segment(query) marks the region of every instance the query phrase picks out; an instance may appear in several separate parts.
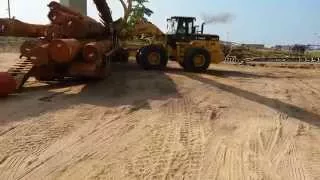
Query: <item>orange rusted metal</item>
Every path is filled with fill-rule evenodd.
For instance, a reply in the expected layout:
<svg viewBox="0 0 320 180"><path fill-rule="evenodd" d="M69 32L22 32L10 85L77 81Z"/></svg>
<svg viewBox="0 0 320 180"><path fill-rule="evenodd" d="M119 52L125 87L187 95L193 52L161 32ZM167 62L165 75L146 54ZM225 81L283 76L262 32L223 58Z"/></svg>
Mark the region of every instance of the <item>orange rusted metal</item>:
<svg viewBox="0 0 320 180"><path fill-rule="evenodd" d="M7 96L12 93L16 90L16 83L15 79L8 73L6 72L0 72L0 97Z"/></svg>
<svg viewBox="0 0 320 180"><path fill-rule="evenodd" d="M68 63L74 60L79 54L82 47L82 43L78 40L74 39L56 39L52 40L49 46L49 53L50 57L54 62L59 63Z"/></svg>
<svg viewBox="0 0 320 180"><path fill-rule="evenodd" d="M27 37L42 37L46 36L48 29L49 25L43 25L31 24L27 23L14 19L6 19L0 18L0 36L8 36Z"/></svg>
<svg viewBox="0 0 320 180"><path fill-rule="evenodd" d="M86 38L102 36L105 32L105 29L103 25L95 20L87 16L84 16L78 12L75 11L71 9L56 2L52 2L49 4L50 10L48 17L51 20L52 24L60 25L62 27L63 31L62 31L65 36L71 38Z"/></svg>
<svg viewBox="0 0 320 180"><path fill-rule="evenodd" d="M0 19L0 36L35 37L38 39L28 40L23 43L20 48L21 57L18 62L9 69L7 73L0 73L0 96L4 96L20 89L30 76L42 81L61 80L65 78L102 78L110 73L110 58L105 58L110 50L113 54L116 50L111 51L113 45L110 33L106 24L102 24L93 19L56 2L52 2L48 5L50 9L48 17L51 22L49 25L40 25L27 23L14 19Z"/></svg>
<svg viewBox="0 0 320 180"><path fill-rule="evenodd" d="M28 40L24 41L20 47L20 57L27 57L25 58L30 59L32 55L32 50L38 46L41 46L43 44L48 43L48 41L44 39L31 39L33 40Z"/></svg>
<svg viewBox="0 0 320 180"><path fill-rule="evenodd" d="M55 80L55 79L60 77L58 73L55 72L55 68L53 64L48 64L50 65L44 65L35 67L32 72L32 76L34 76L37 80L42 81L51 81Z"/></svg>
<svg viewBox="0 0 320 180"><path fill-rule="evenodd" d="M50 40L60 38L60 39L63 38L67 38L63 33L63 27L59 25L53 24L51 24L48 28L46 39Z"/></svg>
<svg viewBox="0 0 320 180"><path fill-rule="evenodd" d="M70 16L66 18L69 20L62 25L63 29L63 33L68 37L77 38L91 38L104 36L105 30L105 29L102 24L101 24L90 18L80 19L73 16Z"/></svg>
<svg viewBox="0 0 320 180"><path fill-rule="evenodd" d="M71 15L61 11L55 10L51 10L48 15L48 17L53 24L57 24L61 25L66 22L68 21L68 17L71 16L73 15Z"/></svg>
<svg viewBox="0 0 320 180"><path fill-rule="evenodd" d="M28 40L23 43L20 47L20 54L21 52L20 58L25 57L29 60L36 66L45 65L43 64L48 64L49 60L49 55L48 51L49 43L47 40L43 39L37 39L35 40Z"/></svg>
<svg viewBox="0 0 320 180"><path fill-rule="evenodd" d="M67 7L57 2L53 1L49 3L48 6L50 9L50 11L57 11L55 10L60 11L66 13L70 15L81 17L83 17L83 15L82 14Z"/></svg>
<svg viewBox="0 0 320 180"><path fill-rule="evenodd" d="M88 62L97 62L97 64L101 64L100 63L103 57L103 53L104 54L112 49L112 41L110 40L104 40L102 41L92 42L88 43L84 46L82 51L83 59Z"/></svg>
<svg viewBox="0 0 320 180"><path fill-rule="evenodd" d="M69 70L69 74L72 76L77 77L82 77L99 78L103 78L106 74L106 69L102 67L97 65L95 62L91 63L81 62L73 62Z"/></svg>
<svg viewBox="0 0 320 180"><path fill-rule="evenodd" d="M30 59L32 63L36 66L39 66L48 64L50 59L49 58L49 51L48 53L49 47L49 43L45 43L37 46L31 50L31 54Z"/></svg>
<svg viewBox="0 0 320 180"><path fill-rule="evenodd" d="M41 42L38 40L27 40L25 41L24 41L20 47L20 57L27 57L25 58L30 59L32 53L31 53L33 48L34 48Z"/></svg>

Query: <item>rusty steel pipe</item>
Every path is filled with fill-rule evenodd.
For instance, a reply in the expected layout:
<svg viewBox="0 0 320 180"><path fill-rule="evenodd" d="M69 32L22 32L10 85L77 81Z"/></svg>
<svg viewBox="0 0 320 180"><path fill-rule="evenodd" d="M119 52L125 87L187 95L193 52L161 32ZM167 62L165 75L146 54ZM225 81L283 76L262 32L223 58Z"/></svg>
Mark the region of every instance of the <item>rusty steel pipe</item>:
<svg viewBox="0 0 320 180"><path fill-rule="evenodd" d="M99 66L95 63L79 62L76 62L72 63L69 69L69 75L73 76L74 77L84 77L98 79L104 78L105 76L110 74L110 67L108 66Z"/></svg>
<svg viewBox="0 0 320 180"><path fill-rule="evenodd" d="M47 34L48 29L49 25L43 25L31 24L27 23L14 19L6 19L0 18L0 36L8 36L27 37L45 37Z"/></svg>
<svg viewBox="0 0 320 180"><path fill-rule="evenodd" d="M105 29L102 24L88 17L82 18L77 17L72 15L69 15L63 12L56 12L52 11L49 15L51 19L52 25L60 28L58 33L55 34L60 34L70 38L86 38L97 37L101 36L105 34ZM53 29L54 31L59 29Z"/></svg>
<svg viewBox="0 0 320 180"><path fill-rule="evenodd" d="M66 22L68 21L68 17L71 16L76 17L74 16L61 11L55 10L51 10L48 15L49 20L54 24L58 24L61 25Z"/></svg>
<svg viewBox="0 0 320 180"><path fill-rule="evenodd" d="M48 64L50 59L49 58L49 43L43 43L45 44L40 44L36 46L36 47L31 50L30 59L32 63L36 66L46 65Z"/></svg>
<svg viewBox="0 0 320 180"><path fill-rule="evenodd" d="M52 24L61 26L62 31L59 32L59 34L63 34L65 37L72 38L82 39L87 38L93 38L105 35L105 28L103 25L92 18L88 16L85 16L77 12L72 9L62 5L56 2L51 2L48 6L50 7L50 11L47 17L51 20Z"/></svg>
<svg viewBox="0 0 320 180"><path fill-rule="evenodd" d="M48 29L47 35L46 37L48 40L57 39L57 38L62 39L67 37L63 34L63 27L59 26L61 25L51 24Z"/></svg>
<svg viewBox="0 0 320 180"><path fill-rule="evenodd" d="M63 26L63 32L67 37L78 38L91 38L100 37L104 35L105 35L105 29L102 24L97 22L94 20L90 18L80 19L73 16L68 16L67 19L67 21L63 23L62 28Z"/></svg>
<svg viewBox="0 0 320 180"><path fill-rule="evenodd" d="M51 81L55 79L57 77L59 77L59 74L55 72L55 68L54 65L50 64L51 65L43 65L35 67L32 72L31 76L35 77L37 80L42 81Z"/></svg>
<svg viewBox="0 0 320 180"><path fill-rule="evenodd" d="M43 39L31 39L33 40L28 40L24 41L20 47L20 57L26 57L27 59L31 59L30 58L32 54L32 50L36 47L46 43L47 43L49 42Z"/></svg>
<svg viewBox="0 0 320 180"><path fill-rule="evenodd" d="M96 76L96 72L98 67L95 63L76 62L74 64L73 62L69 70L69 73L74 76Z"/></svg>
<svg viewBox="0 0 320 180"><path fill-rule="evenodd" d="M52 40L49 46L49 55L51 59L55 62L60 63L68 63L74 60L75 57L79 54L82 47L82 43L78 40L74 39L55 39L53 40Z"/></svg>
<svg viewBox="0 0 320 180"><path fill-rule="evenodd" d="M74 10L59 3L54 1L53 1L49 3L48 6L52 12L52 10L56 10L61 11L70 15L81 17L83 17L83 16L80 12L74 11Z"/></svg>
<svg viewBox="0 0 320 180"><path fill-rule="evenodd" d="M25 58L30 59L32 50L33 49L38 45L40 44L38 43L42 43L38 40L28 40L24 41L20 47L20 57L27 57Z"/></svg>
<svg viewBox="0 0 320 180"><path fill-rule="evenodd" d="M14 78L7 72L0 72L0 97L4 97L9 95L10 94L14 93L14 92L16 89L16 84L17 84Z"/></svg>
<svg viewBox="0 0 320 180"><path fill-rule="evenodd" d="M110 40L105 40L101 41L93 42L88 43L84 46L82 51L83 59L87 62L95 62L98 64L100 64L104 54L112 49L112 41Z"/></svg>

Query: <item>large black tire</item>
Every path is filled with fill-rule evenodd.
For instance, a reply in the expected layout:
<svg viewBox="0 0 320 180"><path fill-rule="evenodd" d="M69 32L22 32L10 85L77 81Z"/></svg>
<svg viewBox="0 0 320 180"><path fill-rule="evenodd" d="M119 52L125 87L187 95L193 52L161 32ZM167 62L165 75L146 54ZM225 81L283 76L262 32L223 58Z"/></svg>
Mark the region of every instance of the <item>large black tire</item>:
<svg viewBox="0 0 320 180"><path fill-rule="evenodd" d="M186 52L182 66L186 71L193 72L201 72L206 71L209 67L211 62L211 58L210 54L206 49L200 48L191 48L186 51ZM199 64L201 65L197 65L196 66L195 59L198 55L199 56L203 57L203 63Z"/></svg>
<svg viewBox="0 0 320 180"><path fill-rule="evenodd" d="M166 68L168 61L168 56L166 51L163 47L155 45L149 45L151 46L146 46L140 49L137 55L137 62L143 69L148 70L152 69L153 70L162 70ZM157 61L153 61L150 59L150 55L154 55L157 56Z"/></svg>

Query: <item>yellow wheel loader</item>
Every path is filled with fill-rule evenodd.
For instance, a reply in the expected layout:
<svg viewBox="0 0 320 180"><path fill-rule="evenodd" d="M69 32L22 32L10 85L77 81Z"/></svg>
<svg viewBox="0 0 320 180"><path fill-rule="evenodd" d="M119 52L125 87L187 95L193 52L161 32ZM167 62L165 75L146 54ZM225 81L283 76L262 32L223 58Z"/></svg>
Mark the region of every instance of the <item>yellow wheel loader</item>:
<svg viewBox="0 0 320 180"><path fill-rule="evenodd" d="M195 72L201 72L207 70L211 63L221 63L224 59L224 55L220 45L219 35L204 34L204 23L202 24L201 29L195 25L196 18L192 17L187 17L175 16L167 19L167 27L168 31L167 34L162 33L156 26L149 22L139 23L136 25L133 37L141 37L136 39L129 40L121 46L128 50L131 55L135 54L137 63L144 69L154 69L158 70L165 69L168 60L177 61L186 71Z"/></svg>

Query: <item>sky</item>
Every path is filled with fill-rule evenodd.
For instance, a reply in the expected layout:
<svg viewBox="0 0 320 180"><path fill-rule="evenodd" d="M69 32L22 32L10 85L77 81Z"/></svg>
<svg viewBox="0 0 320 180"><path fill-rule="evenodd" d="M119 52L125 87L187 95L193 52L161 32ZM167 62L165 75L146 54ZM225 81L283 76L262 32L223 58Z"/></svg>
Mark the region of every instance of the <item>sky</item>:
<svg viewBox="0 0 320 180"><path fill-rule="evenodd" d="M228 13L233 15L233 20L227 23L211 24L205 26L205 33L212 34L218 34L222 40L227 40L240 43L260 43L268 45L285 44L320 44L320 0L151 0L147 5L155 13L148 19L155 24L166 33L166 19L172 16L193 16L197 18L197 23L200 24L203 22L202 15L207 14L217 15L223 13ZM11 0L12 15L21 20L31 23L49 23L47 17L48 9L47 5L51 0ZM107 0L111 7L114 19L119 18L123 14L121 5L119 0ZM98 20L98 13L93 4L92 0L88 0L88 15ZM7 17L7 0L0 0L0 18Z"/></svg>

